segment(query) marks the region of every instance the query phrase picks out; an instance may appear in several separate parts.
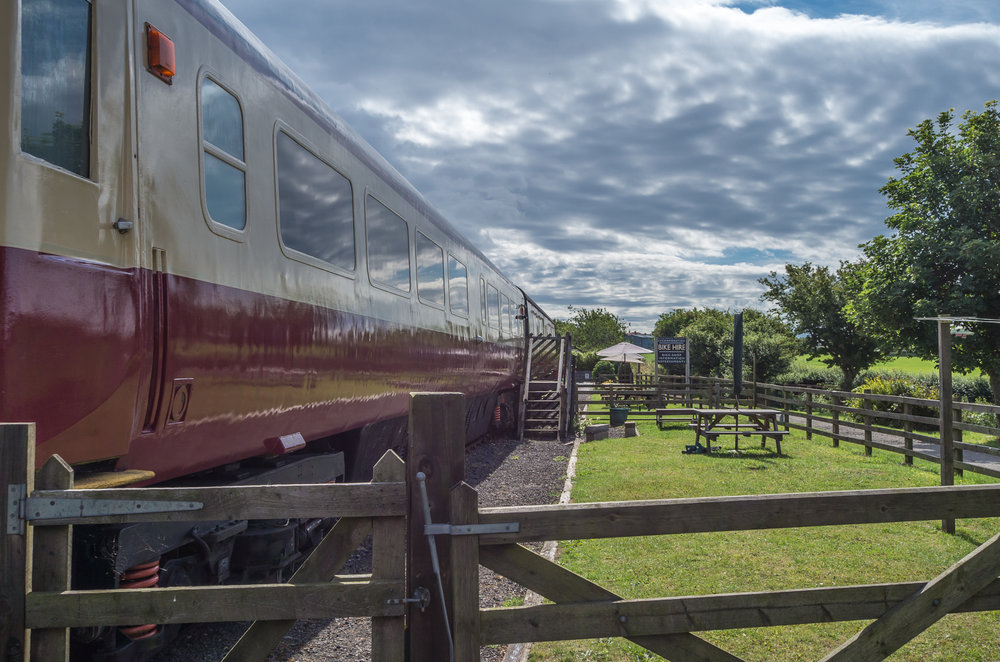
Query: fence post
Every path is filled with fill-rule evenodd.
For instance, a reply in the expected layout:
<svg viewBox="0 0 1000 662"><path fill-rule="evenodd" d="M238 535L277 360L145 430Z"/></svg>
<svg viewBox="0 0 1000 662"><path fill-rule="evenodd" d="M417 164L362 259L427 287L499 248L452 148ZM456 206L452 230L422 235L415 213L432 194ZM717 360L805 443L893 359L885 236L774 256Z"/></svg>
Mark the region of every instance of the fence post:
<svg viewBox="0 0 1000 662"><path fill-rule="evenodd" d="M832 447L839 447L840 441L840 430L839 426L840 412L839 408L843 399L838 395L831 395L832 413L832 422L831 426L832 438Z"/></svg>
<svg viewBox="0 0 1000 662"><path fill-rule="evenodd" d="M0 648L3 661L19 661L27 658L30 646L25 628L25 596L30 583L27 573L30 567L29 555L32 545L32 527L25 527L24 533L8 533L5 527L3 542L0 546ZM33 424L2 424L0 428L0 487L6 514L12 497L9 487L25 486L22 492L25 498L34 488L34 465L35 431Z"/></svg>
<svg viewBox="0 0 1000 662"><path fill-rule="evenodd" d="M872 439L872 431L873 403L865 396L871 393L871 389L865 389L862 394L862 409L865 410L864 432L865 452L866 456L871 456L873 449L871 445Z"/></svg>
<svg viewBox="0 0 1000 662"><path fill-rule="evenodd" d="M908 418L912 416L912 403L904 403L904 420L903 424L904 434L904 446L907 451L913 451L913 439L912 435L913 429L913 422ZM912 455L908 454L905 456L904 463L912 465L913 461Z"/></svg>
<svg viewBox="0 0 1000 662"><path fill-rule="evenodd" d="M406 539L406 520L402 517L379 517L372 520L372 579L377 580L396 580L405 579L405 550L400 541ZM372 617L372 662L402 662L405 658L405 617ZM405 466L395 453L387 452L374 467L372 482L403 482L406 477Z"/></svg>
<svg viewBox="0 0 1000 662"><path fill-rule="evenodd" d="M789 423L790 419L790 401L788 395L788 391L785 389L781 389L781 395L784 407L784 427L785 431L789 431L790 429Z"/></svg>
<svg viewBox="0 0 1000 662"><path fill-rule="evenodd" d="M432 523L448 523L450 515L450 491L453 485L462 481L465 473L465 397L458 393L411 393L409 411L409 447L406 466L409 501L407 524L407 595L412 596L419 589L429 591L432 603L423 611L410 602L407 617L407 637L410 660L449 660L451 634L446 626L442 600L450 621L455 615L451 601L452 589L450 536L437 536L436 541L441 577L441 592L438 587L427 537L424 532L425 519L417 473L422 472L426 477L426 486Z"/></svg>
<svg viewBox="0 0 1000 662"><path fill-rule="evenodd" d="M61 592L70 589L72 532L72 525L39 527L34 530L32 591ZM31 659L41 662L69 660L69 628L48 628L31 630ZM57 455L50 457L37 475L36 489L72 490L74 479L73 469Z"/></svg>
<svg viewBox="0 0 1000 662"><path fill-rule="evenodd" d="M958 408L953 408L953 424L961 424L963 416L963 411ZM954 449L954 458L956 463L964 461L964 453L962 448L956 446ZM955 428L953 432L953 441L960 444L963 440L963 433L961 429ZM964 475L964 470L956 467L955 474L960 476ZM957 400L961 403L961 395Z"/></svg>
<svg viewBox="0 0 1000 662"><path fill-rule="evenodd" d="M806 440L812 440L812 422L813 400L813 394L810 392L806 392Z"/></svg>
<svg viewBox="0 0 1000 662"><path fill-rule="evenodd" d="M451 603L454 607L453 627L455 646L455 660L465 662L480 662L479 577L479 535L456 536L452 544L451 566L453 583ZM451 494L451 524L478 524L478 493L474 488L463 482L453 488Z"/></svg>

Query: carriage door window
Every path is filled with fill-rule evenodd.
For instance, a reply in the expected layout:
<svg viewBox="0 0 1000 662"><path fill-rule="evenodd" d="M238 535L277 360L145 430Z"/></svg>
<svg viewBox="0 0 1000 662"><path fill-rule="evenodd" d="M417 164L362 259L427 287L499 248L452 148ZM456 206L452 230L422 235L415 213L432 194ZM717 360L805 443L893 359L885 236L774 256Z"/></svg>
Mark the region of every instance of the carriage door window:
<svg viewBox="0 0 1000 662"><path fill-rule="evenodd" d="M469 312L468 274L466 265L449 255L448 276L449 303L452 313L464 317L469 317Z"/></svg>
<svg viewBox="0 0 1000 662"><path fill-rule="evenodd" d="M21 0L21 68L22 88L21 119L21 150L84 177L90 175L90 59L91 3L87 0Z"/></svg>
<svg viewBox="0 0 1000 662"><path fill-rule="evenodd" d="M489 326L500 329L500 296L498 291L491 283L488 287L489 293Z"/></svg>
<svg viewBox="0 0 1000 662"><path fill-rule="evenodd" d="M484 324L487 324L487 294L486 283L484 279L480 277L480 291L481 313L481 319Z"/></svg>
<svg viewBox="0 0 1000 662"><path fill-rule="evenodd" d="M236 97L209 78L203 78L200 89L204 184L206 208L212 221L240 231L246 227L246 209L245 178L247 166L244 160L243 125L242 110Z"/></svg>

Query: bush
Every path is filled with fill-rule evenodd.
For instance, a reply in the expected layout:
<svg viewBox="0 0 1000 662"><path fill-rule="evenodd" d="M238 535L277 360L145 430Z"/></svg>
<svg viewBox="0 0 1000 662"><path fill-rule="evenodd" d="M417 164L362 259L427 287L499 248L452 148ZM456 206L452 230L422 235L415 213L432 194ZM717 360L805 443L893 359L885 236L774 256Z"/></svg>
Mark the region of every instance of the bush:
<svg viewBox="0 0 1000 662"><path fill-rule="evenodd" d="M781 384L807 385L830 390L837 390L843 379L843 374L840 368L808 365L803 362L797 362L788 370L776 376L776 383Z"/></svg>
<svg viewBox="0 0 1000 662"><path fill-rule="evenodd" d="M604 360L599 360L594 366L592 370L592 381L595 383L601 383L615 378L616 374L615 366L611 362Z"/></svg>
<svg viewBox="0 0 1000 662"><path fill-rule="evenodd" d="M902 373L892 372L870 374L866 380L852 391L858 393L869 392L873 394L908 397L932 400L939 400L940 396L937 387L924 380ZM878 412L904 413L905 404L881 401L871 401L871 409ZM911 411L912 415L930 417L938 417L938 408L931 406L912 406ZM900 427L900 422L892 419L874 417L872 423ZM847 405L853 408L863 408L863 402L861 398L847 400ZM854 415L855 420L863 420L862 415Z"/></svg>

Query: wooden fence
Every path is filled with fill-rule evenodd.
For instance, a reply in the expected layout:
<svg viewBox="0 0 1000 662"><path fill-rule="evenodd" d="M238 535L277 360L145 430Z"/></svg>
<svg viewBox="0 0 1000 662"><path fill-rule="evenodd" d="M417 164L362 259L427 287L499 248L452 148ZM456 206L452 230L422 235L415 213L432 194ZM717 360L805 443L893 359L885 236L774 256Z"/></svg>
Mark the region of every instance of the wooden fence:
<svg viewBox="0 0 1000 662"><path fill-rule="evenodd" d="M444 660L476 661L482 645L619 636L673 660L739 660L695 634L707 630L869 619L877 619L828 655L827 660L881 660L949 612L1000 610L1000 545L996 536L930 581L734 594L628 600L539 556L520 544L524 542L1000 516L1000 485L987 485L479 509L476 491L464 482L464 399L458 394L414 394L411 399L410 444L406 466L390 454L381 460L372 484L72 490L72 472L58 458L50 460L34 478L32 426L0 426L0 459L9 525L0 554L0 636L5 660L66 660L67 627L143 622L258 621L226 659L261 660L295 618L373 617L372 659L380 662ZM334 517L343 518L287 584L80 591L68 587L71 524L86 522L177 521L289 517ZM540 606L479 609L479 565L489 568L554 601ZM338 578L334 573L369 530L374 540L372 575ZM51 505L85 512L102 506L106 515L50 515ZM112 501L126 504L128 512L107 514Z"/></svg>
<svg viewBox="0 0 1000 662"><path fill-rule="evenodd" d="M941 401L937 400L761 383L746 383L739 399L739 406L772 408L784 411L783 424L786 429L802 430L810 440L814 434L830 438L835 446L844 442L864 445L868 454L877 449L904 455L904 463L912 463L913 457L941 464L942 438L940 424ZM655 409L680 404L687 407L736 406L731 380L695 377L686 385L683 377L662 376L657 383L648 379L639 384L615 384L580 387L580 404L630 405L629 419L655 418ZM1000 468L965 462L965 452L974 452L1000 459L1000 448L963 442L963 432L980 433L1000 437L1000 426L969 422L970 414L987 414L996 422L1000 414L1000 407L986 404L952 401L952 424L943 442L952 448L952 456L945 455L955 472L969 471L1000 478ZM600 419L608 415L608 410L602 408L588 410L587 417ZM892 406L898 411L887 411L886 406ZM928 452L928 444L936 452Z"/></svg>

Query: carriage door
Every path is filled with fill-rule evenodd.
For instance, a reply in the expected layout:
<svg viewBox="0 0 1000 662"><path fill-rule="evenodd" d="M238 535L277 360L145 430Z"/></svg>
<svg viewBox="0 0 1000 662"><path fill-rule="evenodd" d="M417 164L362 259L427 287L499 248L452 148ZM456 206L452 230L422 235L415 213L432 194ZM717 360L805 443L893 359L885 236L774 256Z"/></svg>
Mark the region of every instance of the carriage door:
<svg viewBox="0 0 1000 662"><path fill-rule="evenodd" d="M220 306L217 288L238 284L230 267L247 259L247 219L244 102L236 90L241 81L240 60L216 33L212 6L157 0L135 0L134 32L138 41L136 75L138 126L138 178L141 215L149 237L147 256L151 272L150 306L155 318L154 365L144 426L145 431L172 434L197 416L209 416L205 387L195 381L204 371L209 344L228 331L224 317L212 314L213 306Z"/></svg>
<svg viewBox="0 0 1000 662"><path fill-rule="evenodd" d="M3 200L7 220L3 244L12 248L9 267L26 276L23 287L11 292L15 326L8 330L27 345L43 348L33 352L27 375L48 375L49 382L22 383L10 389L12 409L41 422L39 459L58 451L67 461L124 454L131 437L136 395L142 377L137 358L143 351L137 328L140 306L135 200L131 157L133 142L129 70L129 0L17 0L4 4L3 13L19 11L19 47L5 46L6 55L20 63L12 98L16 120L11 128L16 147ZM7 365L10 374L18 374L18 366ZM36 402L43 402L43 411L33 412Z"/></svg>

